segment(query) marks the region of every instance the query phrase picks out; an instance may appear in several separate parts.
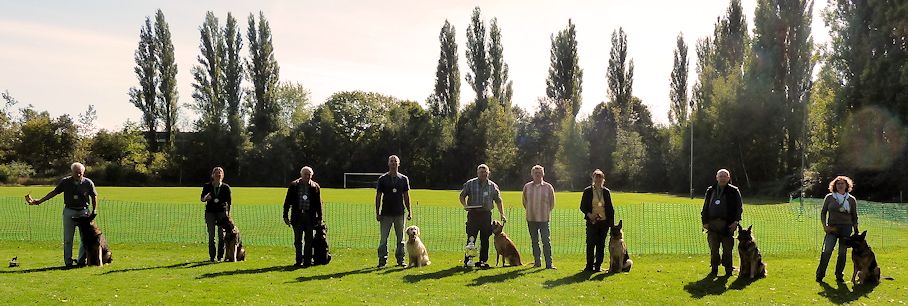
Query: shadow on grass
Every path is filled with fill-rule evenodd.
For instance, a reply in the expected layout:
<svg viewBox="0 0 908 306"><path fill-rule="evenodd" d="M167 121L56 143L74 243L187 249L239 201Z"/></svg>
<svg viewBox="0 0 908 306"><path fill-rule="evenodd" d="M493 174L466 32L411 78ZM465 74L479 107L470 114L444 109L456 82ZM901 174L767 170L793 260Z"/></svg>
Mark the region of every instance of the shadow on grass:
<svg viewBox="0 0 908 306"><path fill-rule="evenodd" d="M741 274L739 274L737 279L729 285L728 289L735 290L742 290L746 288L746 287L760 279L765 278L765 277L750 278L749 276Z"/></svg>
<svg viewBox="0 0 908 306"><path fill-rule="evenodd" d="M188 262L180 263L164 266L149 267L135 268L131 268L107 271L101 274L107 274L129 272L140 271L160 269L183 268L191 268L210 265L216 262L204 261L200 261L198 262Z"/></svg>
<svg viewBox="0 0 908 306"><path fill-rule="evenodd" d="M820 285L824 291L818 293L818 294L827 298L831 302L837 304L843 304L852 302L871 293L879 284L877 283L871 283L852 286L854 287L850 291L845 283L837 283L835 288L824 282L819 282Z"/></svg>
<svg viewBox="0 0 908 306"><path fill-rule="evenodd" d="M480 286L489 283L493 283L502 282L507 280L512 279L525 274L535 273L543 270L541 269L531 270L530 267L520 267L505 273L490 275L481 276L473 280L474 281L467 286Z"/></svg>
<svg viewBox="0 0 908 306"><path fill-rule="evenodd" d="M430 273L407 275L403 276L403 280L409 283L414 283L425 280L432 279L439 279L452 276L456 274L471 271L472 269L459 266L454 266L447 269L434 272Z"/></svg>
<svg viewBox="0 0 908 306"><path fill-rule="evenodd" d="M0 271L0 274L12 274L33 273L46 272L50 271L67 270L81 268L77 266L55 266L53 267L49 267L29 269L17 270L13 270L13 267L9 270Z"/></svg>
<svg viewBox="0 0 908 306"><path fill-rule="evenodd" d="M605 272L597 274L591 278L590 279L590 280L595 281L601 281L608 277L609 277L619 274L617 273L608 273Z"/></svg>
<svg viewBox="0 0 908 306"><path fill-rule="evenodd" d="M320 280L326 280L331 279L342 278L350 275L371 273L377 270L377 268L371 267L369 268L364 268L355 270L340 272L329 274L316 275L306 276L302 276L297 278L297 282L302 282Z"/></svg>
<svg viewBox="0 0 908 306"><path fill-rule="evenodd" d="M708 295L721 295L727 291L726 285L730 277L729 275L721 276L718 277L713 274L708 274L707 276L700 280L686 284L684 288L691 296L692 298L699 299Z"/></svg>
<svg viewBox="0 0 908 306"><path fill-rule="evenodd" d="M590 278L594 273L591 271L580 271L573 275L568 276L560 279L544 281L543 286L546 288L551 288L564 285L568 285L581 282L590 280Z"/></svg>
<svg viewBox="0 0 908 306"><path fill-rule="evenodd" d="M293 271L301 268L293 265L288 266L277 266L264 268L252 269L240 270L226 271L211 273L205 273L195 278L199 279L234 275L255 274L273 272Z"/></svg>

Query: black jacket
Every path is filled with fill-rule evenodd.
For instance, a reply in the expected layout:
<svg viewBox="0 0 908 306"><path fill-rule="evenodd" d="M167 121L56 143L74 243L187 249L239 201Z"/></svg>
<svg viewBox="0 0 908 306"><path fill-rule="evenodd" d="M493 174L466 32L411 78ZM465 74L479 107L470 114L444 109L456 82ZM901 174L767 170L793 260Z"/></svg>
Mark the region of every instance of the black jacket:
<svg viewBox="0 0 908 306"><path fill-rule="evenodd" d="M587 214L592 212L593 191L592 186L589 186L584 189L581 200L580 206L580 210L583 214L587 224L592 224L587 215ZM598 222L605 222L608 226L614 225L614 219L615 212L610 195L610 189L603 187L602 190L604 201L605 201L604 206L606 215L606 219Z"/></svg>
<svg viewBox="0 0 908 306"><path fill-rule="evenodd" d="M290 216L294 219L302 216L302 213L299 207L299 188L309 188L309 192L308 192L310 204L305 214L320 220L322 216L323 203L320 194L320 185L314 181L310 180L308 185L304 185L299 179L292 182L288 188L284 203L283 214L284 218L288 218L288 213L293 208Z"/></svg>
<svg viewBox="0 0 908 306"><path fill-rule="evenodd" d="M725 200L727 210L724 219L729 222L740 221L743 210L743 203L739 188L729 183L725 188L730 188L723 193L722 196ZM701 221L703 225L709 223L709 206L714 192L718 185L717 183L712 186L708 187L705 195L703 207L701 211Z"/></svg>

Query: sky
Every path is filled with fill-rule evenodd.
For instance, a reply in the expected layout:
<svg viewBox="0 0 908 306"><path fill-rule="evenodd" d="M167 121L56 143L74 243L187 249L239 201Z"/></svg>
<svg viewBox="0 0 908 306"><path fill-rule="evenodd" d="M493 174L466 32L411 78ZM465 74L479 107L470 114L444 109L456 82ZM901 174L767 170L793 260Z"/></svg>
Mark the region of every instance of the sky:
<svg viewBox="0 0 908 306"><path fill-rule="evenodd" d="M584 70L581 117L589 114L596 104L608 100L606 75L612 32L622 26L627 35L628 53L635 65L633 94L643 99L658 123L667 123L669 80L677 34L682 33L689 47L690 81L693 85L696 40L711 35L716 18L724 14L729 2L724 0L660 1L654 0L543 1L534 0L463 1L397 0L371 1L30 1L0 0L0 91L7 91L21 103L16 108L30 104L39 110L47 110L53 116L69 114L75 117L93 104L97 110L97 128L120 129L126 120L139 121L140 111L129 102L127 91L138 83L133 69L139 31L147 16L153 16L157 9L163 10L172 32L178 68L178 88L181 106L193 103L190 70L197 62L200 27L208 10L214 12L224 25L228 11L238 19L245 37L248 14L263 12L271 25L276 60L280 66L280 81L300 83L311 92L312 102L321 103L334 92L358 90L371 91L423 103L432 92L439 51L439 32L446 19L455 26L462 77L469 71L465 56L466 30L474 7L480 6L483 19L498 18L504 54L514 86L513 102L533 113L539 97L544 97L552 34L564 29L570 18L576 26L580 67ZM828 31L820 17L828 2L818 0L813 9L813 37L818 44L828 40ZM742 0L750 30L756 0ZM462 80L461 107L474 98L473 90ZM197 116L184 106L180 125L187 127ZM241 55L249 56L245 47Z"/></svg>

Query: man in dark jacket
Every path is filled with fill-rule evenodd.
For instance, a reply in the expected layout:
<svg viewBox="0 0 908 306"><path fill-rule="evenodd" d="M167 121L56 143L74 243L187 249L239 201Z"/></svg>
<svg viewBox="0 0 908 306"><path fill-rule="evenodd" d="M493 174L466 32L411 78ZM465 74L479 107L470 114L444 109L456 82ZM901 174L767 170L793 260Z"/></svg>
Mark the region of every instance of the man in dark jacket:
<svg viewBox="0 0 908 306"><path fill-rule="evenodd" d="M592 179L592 185L586 188L583 192L580 205L580 209L583 214L586 221L586 254L587 262L584 271L591 272L600 272L604 258L605 248L605 242L608 235L608 230L614 223L614 216L615 212L611 198L609 189L604 187L604 174L601 170L597 169L593 172Z"/></svg>
<svg viewBox="0 0 908 306"><path fill-rule="evenodd" d="M300 169L301 177L291 182L285 197L283 213L283 218L285 223L293 228L294 236L294 245L296 253L296 266L309 267L312 263L314 226L322 220L323 205L320 193L320 187L318 183L312 180L314 174L313 169L307 166ZM288 219L288 212L290 212Z"/></svg>
<svg viewBox="0 0 908 306"><path fill-rule="evenodd" d="M726 275L731 275L733 271L733 256L734 240L732 236L741 218L743 210L742 198L738 187L730 184L730 172L725 169L719 169L716 175L717 184L709 187L706 192L701 216L702 226L708 233L707 237L711 254L711 274L717 274L720 262L724 266ZM720 245L722 249L721 261L719 254Z"/></svg>

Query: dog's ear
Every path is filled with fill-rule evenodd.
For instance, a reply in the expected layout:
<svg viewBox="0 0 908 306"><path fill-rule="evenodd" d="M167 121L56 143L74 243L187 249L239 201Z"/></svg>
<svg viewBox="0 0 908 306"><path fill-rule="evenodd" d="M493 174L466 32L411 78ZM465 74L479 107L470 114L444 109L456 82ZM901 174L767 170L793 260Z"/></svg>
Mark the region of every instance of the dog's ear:
<svg viewBox="0 0 908 306"><path fill-rule="evenodd" d="M738 223L737 228L739 231L743 230L742 226L739 224Z"/></svg>
<svg viewBox="0 0 908 306"><path fill-rule="evenodd" d="M753 224L752 226L751 224L748 228L748 231L752 231Z"/></svg>
<svg viewBox="0 0 908 306"><path fill-rule="evenodd" d="M867 232L866 230L864 231L859 235L862 238L860 239L865 239L866 237Z"/></svg>
<svg viewBox="0 0 908 306"><path fill-rule="evenodd" d="M619 229L623 227L623 220L619 220L619 221L618 225L617 225Z"/></svg>

